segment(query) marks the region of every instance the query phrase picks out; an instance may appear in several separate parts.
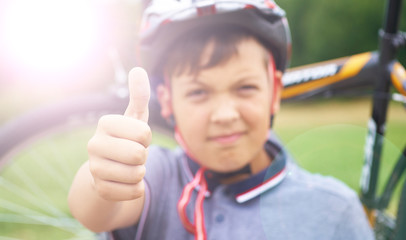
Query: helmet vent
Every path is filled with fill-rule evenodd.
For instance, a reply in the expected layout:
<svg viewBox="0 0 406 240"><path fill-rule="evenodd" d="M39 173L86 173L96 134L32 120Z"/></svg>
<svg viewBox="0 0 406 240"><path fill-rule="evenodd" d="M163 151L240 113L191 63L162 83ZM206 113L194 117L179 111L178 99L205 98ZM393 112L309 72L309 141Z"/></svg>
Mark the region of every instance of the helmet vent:
<svg viewBox="0 0 406 240"><path fill-rule="evenodd" d="M200 16L211 15L216 14L217 10L216 11L216 6L215 4L211 4L209 5L201 6L197 6L196 11L197 11L197 15Z"/></svg>

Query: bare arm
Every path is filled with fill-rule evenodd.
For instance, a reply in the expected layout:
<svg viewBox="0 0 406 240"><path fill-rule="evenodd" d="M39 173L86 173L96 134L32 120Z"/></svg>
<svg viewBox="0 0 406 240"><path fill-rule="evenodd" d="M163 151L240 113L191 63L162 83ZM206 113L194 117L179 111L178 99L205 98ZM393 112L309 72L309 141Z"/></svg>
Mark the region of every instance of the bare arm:
<svg viewBox="0 0 406 240"><path fill-rule="evenodd" d="M72 214L85 226L95 232L109 231L137 223L141 215L144 204L144 195L145 185L143 179L145 172L145 163L147 156L147 151L151 138L151 131L147 123L148 119L149 84L147 75L143 70L135 69L130 72L129 82L130 94L130 102L124 115L107 115L100 119L96 132L88 144L89 160L78 171L71 187L68 199Z"/></svg>

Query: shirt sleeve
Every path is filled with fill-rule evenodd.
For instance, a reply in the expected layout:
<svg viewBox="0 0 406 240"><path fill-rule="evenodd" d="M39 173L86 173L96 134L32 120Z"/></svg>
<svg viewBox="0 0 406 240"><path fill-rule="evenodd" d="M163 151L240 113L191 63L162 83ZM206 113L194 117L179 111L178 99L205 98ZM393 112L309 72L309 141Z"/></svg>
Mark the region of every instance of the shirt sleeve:
<svg viewBox="0 0 406 240"><path fill-rule="evenodd" d="M356 240L371 240L375 239L373 231L370 224L367 219L365 212L358 198L356 196L349 202L348 206L342 214L334 235L334 240L345 240L349 239Z"/></svg>

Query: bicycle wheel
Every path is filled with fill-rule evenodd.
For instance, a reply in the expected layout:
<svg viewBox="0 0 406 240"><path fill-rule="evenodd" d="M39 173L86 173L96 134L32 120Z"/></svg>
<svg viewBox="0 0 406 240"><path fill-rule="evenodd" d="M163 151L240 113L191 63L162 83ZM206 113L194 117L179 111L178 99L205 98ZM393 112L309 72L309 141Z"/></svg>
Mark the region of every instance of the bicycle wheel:
<svg viewBox="0 0 406 240"><path fill-rule="evenodd" d="M4 125L0 130L0 239L94 239L95 235L84 228L70 215L66 199L70 184L77 169L87 157L86 148L86 143L94 131L96 121L102 115L108 113L122 113L127 103L126 99L113 96L107 96L101 94L72 99L33 111Z"/></svg>
<svg viewBox="0 0 406 240"><path fill-rule="evenodd" d="M128 103L128 99L110 94L96 94L88 96L77 97L32 111L18 118L11 121L0 128L0 222L1 226L0 239L93 239L97 236L83 227L70 215L66 200L69 188L75 174L80 165L87 159L86 145L88 140L94 132L98 119L104 114L122 114ZM171 130L163 119L159 116L158 105L155 96L151 96L150 107L150 125L155 133L160 132L167 135ZM168 143L164 135L157 139ZM169 146L173 144L169 142Z"/></svg>

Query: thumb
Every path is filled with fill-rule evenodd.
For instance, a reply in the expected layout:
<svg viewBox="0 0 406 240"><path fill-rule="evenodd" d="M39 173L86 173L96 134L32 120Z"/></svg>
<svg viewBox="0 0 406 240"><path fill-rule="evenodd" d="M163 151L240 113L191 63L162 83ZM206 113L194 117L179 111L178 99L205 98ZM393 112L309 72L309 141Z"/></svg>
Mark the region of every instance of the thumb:
<svg viewBox="0 0 406 240"><path fill-rule="evenodd" d="M129 74L129 104L124 114L126 116L131 117L147 122L149 113L148 106L149 101L150 97L150 86L148 76L145 70L137 67L132 69Z"/></svg>

